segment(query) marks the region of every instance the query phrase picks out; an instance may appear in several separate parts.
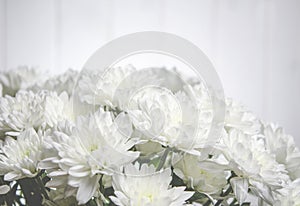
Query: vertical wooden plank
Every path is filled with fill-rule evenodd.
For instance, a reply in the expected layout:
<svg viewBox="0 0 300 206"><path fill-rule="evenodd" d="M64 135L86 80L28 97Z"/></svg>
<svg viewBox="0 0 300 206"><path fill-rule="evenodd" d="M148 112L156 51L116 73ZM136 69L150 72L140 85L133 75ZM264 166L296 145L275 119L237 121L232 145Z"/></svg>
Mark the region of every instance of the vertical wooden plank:
<svg viewBox="0 0 300 206"><path fill-rule="evenodd" d="M116 0L113 5L113 13L112 26L110 27L112 31L112 38L116 38L127 34L139 32L144 31L164 31L163 27L165 24L165 13L166 9L165 4L165 0L155 0L151 1L145 0L131 0L130 3L120 0ZM163 56L157 55L149 55L140 55L133 58L128 58L121 63L121 65L125 65L130 64L137 67L166 66L166 62Z"/></svg>
<svg viewBox="0 0 300 206"><path fill-rule="evenodd" d="M226 95L240 101L261 117L263 116L263 66L262 62L263 38L263 8L259 1L239 1L231 0L229 1L219 1L219 18L217 34L215 41L217 42L216 65L225 90Z"/></svg>
<svg viewBox="0 0 300 206"><path fill-rule="evenodd" d="M111 34L111 20L115 14L111 13L111 7L112 1L84 0L79 0L75 1L71 0L62 0L61 21L61 66L63 70L71 67L75 69L81 69L87 60L93 53L97 49L104 44Z"/></svg>
<svg viewBox="0 0 300 206"><path fill-rule="evenodd" d="M127 34L142 31L150 31L161 30L164 20L163 21L164 16L163 12L165 7L164 5L164 1L156 0L151 1L143 0L133 0L129 3L121 0L117 0L114 4L114 20L113 22L114 38Z"/></svg>
<svg viewBox="0 0 300 206"><path fill-rule="evenodd" d="M7 65L9 68L18 66L19 65L27 65L38 66L42 69L50 70L53 66L53 57L54 53L53 42L53 32L54 28L53 17L53 1L49 0L42 1L36 0L19 1L17 0L7 1Z"/></svg>
<svg viewBox="0 0 300 206"><path fill-rule="evenodd" d="M299 49L300 45L300 15L299 11L300 7L300 2L296 0L291 0L286 2L278 1L273 2L273 8L271 12L272 18L270 29L270 48L269 52L270 62L270 67L269 72L270 80L269 84L270 91L268 100L269 114L270 119L277 122L286 128L287 132L294 136L299 146L300 146L300 129L299 125L300 119L300 94L299 90L300 86L300 53Z"/></svg>
<svg viewBox="0 0 300 206"><path fill-rule="evenodd" d="M53 38L53 69L55 72L56 73L64 71L64 70L62 67L62 1L60 0L53 0L53 34L52 32Z"/></svg>
<svg viewBox="0 0 300 206"><path fill-rule="evenodd" d="M0 71L2 71L6 69L6 0L0 0Z"/></svg>
<svg viewBox="0 0 300 206"><path fill-rule="evenodd" d="M258 0L252 1L235 1L237 0L223 1L216 0L210 1L189 1L189 5L184 1L176 1L175 5L173 1L169 0L166 6L166 30L174 33L186 38L194 43L207 54L215 66L223 84L225 92L228 96L238 100L247 105L252 110L262 116L263 111L262 106L263 93L262 90L263 85L262 68L262 41L263 24L261 21L263 17L263 9L260 5Z"/></svg>
<svg viewBox="0 0 300 206"><path fill-rule="evenodd" d="M179 0L175 3L171 0L166 0L165 6L166 10L165 15L165 26L164 30L178 35L183 37L197 45L197 46L207 54L209 58L213 58L211 46L213 37L211 34L212 27L211 22L211 15L215 10L212 9L213 1L202 1L192 0L187 3L187 2L183 0Z"/></svg>
<svg viewBox="0 0 300 206"><path fill-rule="evenodd" d="M263 33L263 40L262 44L263 48L263 55L262 53L263 59L263 71L263 89L262 87L263 93L263 118L266 120L270 119L271 111L270 103L271 93L271 62L271 55L270 57L271 49L271 26L274 17L273 15L274 5L274 1L265 1L262 3L264 8L263 22L264 26Z"/></svg>

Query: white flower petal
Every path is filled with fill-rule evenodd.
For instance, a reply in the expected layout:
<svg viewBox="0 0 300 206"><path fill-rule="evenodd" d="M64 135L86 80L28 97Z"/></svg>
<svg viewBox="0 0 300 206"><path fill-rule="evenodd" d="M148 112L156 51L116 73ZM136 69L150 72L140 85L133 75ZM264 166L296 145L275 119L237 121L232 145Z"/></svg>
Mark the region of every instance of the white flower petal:
<svg viewBox="0 0 300 206"><path fill-rule="evenodd" d="M249 183L248 185L248 180L244 178L234 177L236 178L231 178L230 182L235 195L240 205L244 203L247 198L248 194L248 189Z"/></svg>
<svg viewBox="0 0 300 206"><path fill-rule="evenodd" d="M79 186L78 191L76 196L76 200L77 198L79 204L84 204L89 201L94 194L98 186L98 182L100 178L100 176L95 176L91 178L85 178L81 183Z"/></svg>
<svg viewBox="0 0 300 206"><path fill-rule="evenodd" d="M7 185L1 185L0 188L0 195L3 195L9 192L10 191L10 187Z"/></svg>

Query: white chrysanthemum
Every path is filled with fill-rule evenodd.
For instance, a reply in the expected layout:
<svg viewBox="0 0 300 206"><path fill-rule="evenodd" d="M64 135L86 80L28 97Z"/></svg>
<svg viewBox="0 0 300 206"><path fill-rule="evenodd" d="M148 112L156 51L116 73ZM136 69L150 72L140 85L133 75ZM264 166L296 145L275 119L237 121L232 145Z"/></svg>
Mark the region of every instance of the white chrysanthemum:
<svg viewBox="0 0 300 206"><path fill-rule="evenodd" d="M275 154L276 158L276 161L279 163L284 164L289 173L290 178L293 180L299 178L300 178L300 152L298 148L296 146L293 137L289 135L285 134L283 129L273 124L267 124L269 125L264 125L263 131L265 138L266 143L266 147L271 153Z"/></svg>
<svg viewBox="0 0 300 206"><path fill-rule="evenodd" d="M36 131L32 128L30 128L20 133L16 140L10 137L6 138L4 143L0 150L0 175L4 175L4 180L9 181L17 180L22 178L29 177L33 177L37 175L38 171L37 166L42 157L42 137L36 133Z"/></svg>
<svg viewBox="0 0 300 206"><path fill-rule="evenodd" d="M84 70L81 74L78 81L78 88L76 88L76 92L78 92L78 95L81 101L93 105L106 105L111 107L115 107L114 96L115 92L119 85L131 72L135 71L135 68L129 67L122 68L116 67L118 68L110 68L104 72L98 71L92 71Z"/></svg>
<svg viewBox="0 0 300 206"><path fill-rule="evenodd" d="M163 88L170 91L174 93L182 89L184 82L180 78L177 72L173 70L169 70L165 68L157 68L146 68L138 70L136 69L132 70L122 81L115 92L114 97L115 104L120 108L118 109L126 110L132 98L138 93L142 90L150 87Z"/></svg>
<svg viewBox="0 0 300 206"><path fill-rule="evenodd" d="M156 205L165 206L180 206L184 205L185 201L190 198L194 193L185 191L185 187L175 187L171 188L169 184L170 184L172 178L171 173L171 169L169 168L165 170L155 174L155 167L152 165L149 166L145 164L141 165L141 169L139 164L137 163L134 165L129 165L124 168L125 174L113 174L113 189L114 187L116 197L110 195L110 197L115 204L119 206L158 206Z"/></svg>
<svg viewBox="0 0 300 206"><path fill-rule="evenodd" d="M36 68L30 68L26 66L22 66L15 69L16 70L12 70L5 72L1 72L0 75L0 83L3 87L2 91L2 95L8 95L13 96L21 89L25 89L33 85L38 82L41 82L43 76L41 74Z"/></svg>
<svg viewBox="0 0 300 206"><path fill-rule="evenodd" d="M68 95L71 96L76 82L78 76L78 72L74 70L70 69L65 72L65 73L58 75L52 77L48 79L44 82L39 82L35 85L29 88L28 90L36 91L37 92L40 90L47 90L51 91L56 92L59 94L61 94L63 92L67 92Z"/></svg>
<svg viewBox="0 0 300 206"><path fill-rule="evenodd" d="M172 132L170 130L176 127L177 129L182 123L182 115L180 105L173 94L168 90L160 88L154 87L150 87L146 88L143 88L143 90L133 96L131 99L127 109L126 110L131 117L135 127L144 134L147 138L162 142L164 144L172 144L172 140L176 140L176 137L168 139L167 134Z"/></svg>
<svg viewBox="0 0 300 206"><path fill-rule="evenodd" d="M134 146L135 142L129 138L130 134L127 136L120 132L116 124L113 120L111 112L105 112L102 108L93 115L90 115L86 117L79 117L75 126L71 127L67 125L66 126L65 132L59 131L54 131L52 139L52 153L54 156L49 155L40 165L41 168L48 169L50 171L49 176L53 178L48 185L59 187L59 181L57 179L61 178L61 184L64 185L66 180L69 186L76 189L76 197L80 204L86 203L94 194L98 186L98 182L100 178L100 174L112 174L112 170L117 170L121 166L129 163L133 161L138 157L139 153L137 152L127 151ZM54 149L57 151L55 155Z"/></svg>
<svg viewBox="0 0 300 206"><path fill-rule="evenodd" d="M221 192L224 187L227 183L226 177L227 173L224 171L228 168L215 162L208 160L201 160L198 156L186 154L174 166L173 164L175 174L181 178L188 186L202 193L210 194L217 194Z"/></svg>
<svg viewBox="0 0 300 206"><path fill-rule="evenodd" d="M79 99L83 102L94 105L105 105L109 106L113 108L118 107L119 109L123 109L127 107L127 104L131 97L135 92L141 88L149 86L158 86L165 87L173 91L177 91L181 88L183 84L178 75L175 71L170 71L164 68L147 68L139 70L129 65L130 66L119 68L121 67L111 68L104 71L84 71L79 78L78 84L78 88L76 88L76 93L78 93Z"/></svg>
<svg viewBox="0 0 300 206"><path fill-rule="evenodd" d="M75 126L73 122L67 121L60 121L52 131L48 130L45 136L43 147L43 160L39 163L38 167L47 171L49 177L51 177L51 181L47 182L46 186L50 188L54 188L62 193L57 199L57 200L74 196L76 196L77 188L72 187L68 185L68 172L67 168L61 169L62 164L60 163L61 159L58 153L63 149L57 149L62 146L62 144L67 141L72 134L72 132ZM53 131L64 133L66 135L53 135Z"/></svg>
<svg viewBox="0 0 300 206"><path fill-rule="evenodd" d="M182 129L185 134L182 138L187 140L185 141L190 141L190 143L186 142L186 145L188 145L192 148L202 148L211 142L210 141L214 142L214 140L209 140L209 133L213 118L213 107L212 102L207 89L206 89L204 84L200 83L192 86L188 85L184 86L182 91L175 94L180 103L183 116L183 122Z"/></svg>
<svg viewBox="0 0 300 206"><path fill-rule="evenodd" d="M230 167L235 173L239 177L246 178L247 181L238 181L242 184L234 187L248 192L248 181L251 186L252 184L254 190L265 200L270 203L274 200L271 193L271 189L273 190L278 189L285 186L290 180L285 169L284 165L278 164L275 159L275 157L266 150L262 139L257 138L257 136L252 136L245 134L241 131L235 129L231 129L228 135L224 135L222 141L223 151L225 156L230 163ZM247 187L247 188L243 188L243 186Z"/></svg>
<svg viewBox="0 0 300 206"><path fill-rule="evenodd" d="M144 134L144 138L161 143L162 145L172 147L191 153L197 153L196 148L204 147L209 130L212 117L211 103L209 104L209 98L204 90L203 85L197 85L193 87L189 86L184 87L185 90L179 92L174 95L170 90L164 89L157 87L151 87L145 88L132 97L126 110L129 114L135 127Z"/></svg>
<svg viewBox="0 0 300 206"><path fill-rule="evenodd" d="M258 120L257 117L248 110L242 105L236 102L231 99L226 99L226 108L225 121L225 125L224 125L226 130L231 130L229 129L234 128L243 131L244 133L253 135L259 133L261 125Z"/></svg>
<svg viewBox="0 0 300 206"><path fill-rule="evenodd" d="M43 125L46 126L53 127L58 121L63 120L66 116L64 111L65 107L65 103L56 93L47 91L41 91L37 93L34 93L30 91L19 91L15 97L8 96L0 97L0 131L15 136L19 134L19 132L24 130L24 129L32 127L36 129Z"/></svg>

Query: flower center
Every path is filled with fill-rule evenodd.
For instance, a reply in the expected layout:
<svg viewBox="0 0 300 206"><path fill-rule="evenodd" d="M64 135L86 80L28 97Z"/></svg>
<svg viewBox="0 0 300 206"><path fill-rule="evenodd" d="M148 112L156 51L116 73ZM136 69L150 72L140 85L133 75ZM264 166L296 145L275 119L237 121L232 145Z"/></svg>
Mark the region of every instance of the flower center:
<svg viewBox="0 0 300 206"><path fill-rule="evenodd" d="M89 151L93 152L94 151L98 149L98 145L94 144L92 144L89 149Z"/></svg>

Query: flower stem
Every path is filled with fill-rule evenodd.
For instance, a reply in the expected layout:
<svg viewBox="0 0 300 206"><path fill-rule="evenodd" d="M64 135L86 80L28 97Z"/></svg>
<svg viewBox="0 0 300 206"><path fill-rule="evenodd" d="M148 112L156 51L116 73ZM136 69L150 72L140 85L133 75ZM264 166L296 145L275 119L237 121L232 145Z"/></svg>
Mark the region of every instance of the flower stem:
<svg viewBox="0 0 300 206"><path fill-rule="evenodd" d="M167 147L164 152L159 162L159 164L156 170L156 171L160 171L163 167L166 161L168 155L171 150L169 147Z"/></svg>
<svg viewBox="0 0 300 206"><path fill-rule="evenodd" d="M231 193L232 192L232 188L230 185L229 188L224 192L222 196L224 197ZM216 204L215 205L215 206L219 206L223 201L223 199L219 199L221 200L218 200Z"/></svg>
<svg viewBox="0 0 300 206"><path fill-rule="evenodd" d="M40 192L40 188L35 179L36 178L25 178L18 180L18 181L21 187L23 193L26 200L26 205L30 206L34 206L41 205L42 203L42 196Z"/></svg>
<svg viewBox="0 0 300 206"><path fill-rule="evenodd" d="M45 185L42 179L43 171L40 171L35 177L31 178L24 178L17 181L21 187L21 189L23 193L26 200L26 205L32 206L41 205L43 201L43 198L50 200L48 194L47 189L46 191Z"/></svg>
<svg viewBox="0 0 300 206"><path fill-rule="evenodd" d="M212 202L210 199L202 206L209 206Z"/></svg>
<svg viewBox="0 0 300 206"><path fill-rule="evenodd" d="M47 200L48 198L49 200L49 197L44 184L42 180L40 175L35 178L37 183L39 186L41 192Z"/></svg>

